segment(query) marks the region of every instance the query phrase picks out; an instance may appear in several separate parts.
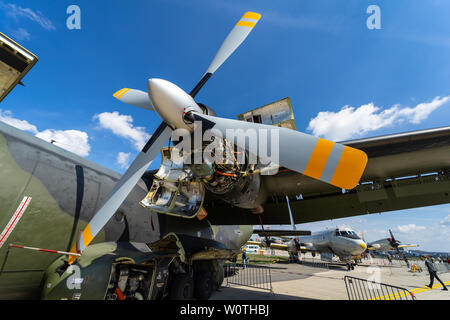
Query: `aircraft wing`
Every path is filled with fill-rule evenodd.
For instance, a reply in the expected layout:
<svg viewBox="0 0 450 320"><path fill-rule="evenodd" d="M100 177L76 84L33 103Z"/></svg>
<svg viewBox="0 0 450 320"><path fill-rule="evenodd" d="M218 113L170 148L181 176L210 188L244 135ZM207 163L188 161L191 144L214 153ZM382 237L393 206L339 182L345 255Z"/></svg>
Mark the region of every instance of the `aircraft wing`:
<svg viewBox="0 0 450 320"><path fill-rule="evenodd" d="M288 250L288 246L287 244L275 243L271 243L270 248L273 249L284 250ZM315 247L311 246L300 246L300 250L303 251L312 252L316 251Z"/></svg>
<svg viewBox="0 0 450 320"><path fill-rule="evenodd" d="M404 244L402 245L398 245L398 248L413 247L419 247L419 245L417 244Z"/></svg>
<svg viewBox="0 0 450 320"><path fill-rule="evenodd" d="M359 185L353 190L340 189L289 170L281 169L277 175L260 176L266 198L256 210L261 213L264 224L290 224L286 194L289 198L295 224L374 213L449 203L450 177L450 127L440 128L342 142L342 144L363 150L369 157L368 163ZM212 224L259 224L258 217L251 210L231 206L220 199L208 197L205 201L205 208L209 213L209 218Z"/></svg>
<svg viewBox="0 0 450 320"><path fill-rule="evenodd" d="M288 246L286 244L276 243L271 243L270 246L271 249L286 250L288 250Z"/></svg>
<svg viewBox="0 0 450 320"><path fill-rule="evenodd" d="M270 248L274 249L283 250L288 250L288 246L286 244L276 243L271 243L270 246ZM262 242L248 240L246 244L249 245L258 245L261 247L266 247L266 245Z"/></svg>
<svg viewBox="0 0 450 320"><path fill-rule="evenodd" d="M245 244L250 245L258 245L262 247L264 247L264 243L256 241L252 241L250 240Z"/></svg>
<svg viewBox="0 0 450 320"><path fill-rule="evenodd" d="M257 234L260 236L269 236L280 237L299 236L309 236L311 235L311 231L296 230L266 230L256 229L252 231L254 232L252 233Z"/></svg>
<svg viewBox="0 0 450 320"><path fill-rule="evenodd" d="M318 250L313 246L301 246L300 249L301 251L310 252L317 252Z"/></svg>
<svg viewBox="0 0 450 320"><path fill-rule="evenodd" d="M367 250L377 250L381 248L381 245L377 243L370 243L368 244L367 245Z"/></svg>

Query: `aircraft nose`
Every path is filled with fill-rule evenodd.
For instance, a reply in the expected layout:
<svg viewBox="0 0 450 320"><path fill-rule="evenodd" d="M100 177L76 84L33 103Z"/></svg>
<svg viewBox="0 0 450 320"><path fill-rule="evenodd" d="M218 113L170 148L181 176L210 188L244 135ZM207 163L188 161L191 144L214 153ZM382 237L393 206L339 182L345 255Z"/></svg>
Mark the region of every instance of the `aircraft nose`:
<svg viewBox="0 0 450 320"><path fill-rule="evenodd" d="M355 255L359 255L363 253L367 247L366 243L363 241L356 241L358 242L353 242L353 246L351 252Z"/></svg>

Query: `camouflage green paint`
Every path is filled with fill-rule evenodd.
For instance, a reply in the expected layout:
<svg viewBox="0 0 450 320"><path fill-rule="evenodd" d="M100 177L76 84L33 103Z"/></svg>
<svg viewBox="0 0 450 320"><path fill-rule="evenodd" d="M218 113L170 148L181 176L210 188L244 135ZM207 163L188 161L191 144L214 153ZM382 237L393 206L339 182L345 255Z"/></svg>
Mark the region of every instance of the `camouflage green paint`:
<svg viewBox="0 0 450 320"><path fill-rule="evenodd" d="M66 250L67 236L73 223L73 217L61 210L57 203L40 181L20 168L13 159L6 146L6 138L0 135L0 168L1 172L0 195L0 227L2 231L25 195L32 197L30 204L8 239L0 251L0 260L4 270L0 275L0 297L14 297L18 293L17 288L29 287L30 291L38 290L44 269L55 259L55 254L30 251L15 248L11 248L6 261L5 260L10 243L21 245L31 245L36 247L57 250ZM79 231L87 224L82 220L79 225ZM102 241L104 233L96 239Z"/></svg>
<svg viewBox="0 0 450 320"><path fill-rule="evenodd" d="M225 244L227 248L237 251L248 241L253 233L253 225L244 225L214 226L213 224L212 228L214 235L214 240L221 242Z"/></svg>
<svg viewBox="0 0 450 320"><path fill-rule="evenodd" d="M47 270L44 277L44 287L42 293L42 299L67 299L100 300L104 299L111 274L112 268L112 264L119 262L137 264L150 261L155 258L161 258L160 254L151 252L148 248L144 250L140 247L136 247L129 243L121 243L107 242L89 246L78 260L77 263L70 267L61 275L54 271L63 265L66 258L62 257L56 260ZM148 267L152 268L151 263Z"/></svg>
<svg viewBox="0 0 450 320"><path fill-rule="evenodd" d="M6 243L0 250L0 265L5 268L0 274L0 299L38 299L41 295L43 274L55 260L62 260L54 254L11 248L8 253L9 243L47 249L66 251L99 207L120 177L119 174L19 130L0 122L0 231L4 228L25 195L33 197L30 204ZM157 214L139 205L139 201L145 197L147 190L144 183L140 182L133 190L116 213L93 242L114 241L153 243L166 234L171 232L220 241L231 249L237 250L250 238L248 227L241 233L239 226L215 226L215 234L208 220L186 219Z"/></svg>

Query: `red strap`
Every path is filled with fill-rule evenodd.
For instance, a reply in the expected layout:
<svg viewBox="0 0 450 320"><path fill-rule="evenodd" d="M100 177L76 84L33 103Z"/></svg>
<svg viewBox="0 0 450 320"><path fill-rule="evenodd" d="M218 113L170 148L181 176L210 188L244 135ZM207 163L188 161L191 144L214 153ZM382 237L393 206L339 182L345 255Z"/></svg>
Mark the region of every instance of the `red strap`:
<svg viewBox="0 0 450 320"><path fill-rule="evenodd" d="M116 290L115 290L119 301L120 300L125 300L126 298L126 297L122 291L121 292L120 288L117 287Z"/></svg>

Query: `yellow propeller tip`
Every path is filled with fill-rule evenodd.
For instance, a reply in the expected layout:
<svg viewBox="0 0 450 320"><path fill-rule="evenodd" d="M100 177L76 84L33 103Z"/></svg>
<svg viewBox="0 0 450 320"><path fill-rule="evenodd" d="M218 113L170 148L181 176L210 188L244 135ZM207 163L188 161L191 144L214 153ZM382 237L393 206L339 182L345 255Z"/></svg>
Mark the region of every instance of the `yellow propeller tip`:
<svg viewBox="0 0 450 320"><path fill-rule="evenodd" d="M113 96L114 97L118 99L120 99L124 94L130 90L129 88L124 88L114 93Z"/></svg>
<svg viewBox="0 0 450 320"><path fill-rule="evenodd" d="M77 260L78 256L72 255L70 255L68 261L69 265L73 264L76 260ZM71 249L70 252L71 253L77 253L76 244L74 244Z"/></svg>
<svg viewBox="0 0 450 320"><path fill-rule="evenodd" d="M257 20L257 21L261 18L261 14L249 11L244 14L242 18Z"/></svg>
<svg viewBox="0 0 450 320"><path fill-rule="evenodd" d="M368 161L368 157L365 152L360 150L349 147L345 147L342 155L332 179L330 183L334 185L344 189L351 190L357 186L364 172L366 165Z"/></svg>

